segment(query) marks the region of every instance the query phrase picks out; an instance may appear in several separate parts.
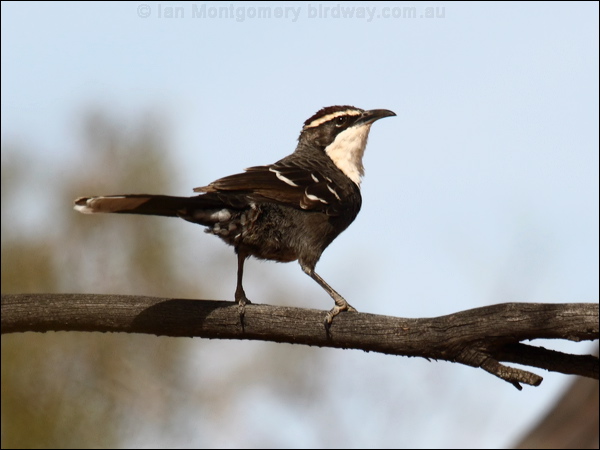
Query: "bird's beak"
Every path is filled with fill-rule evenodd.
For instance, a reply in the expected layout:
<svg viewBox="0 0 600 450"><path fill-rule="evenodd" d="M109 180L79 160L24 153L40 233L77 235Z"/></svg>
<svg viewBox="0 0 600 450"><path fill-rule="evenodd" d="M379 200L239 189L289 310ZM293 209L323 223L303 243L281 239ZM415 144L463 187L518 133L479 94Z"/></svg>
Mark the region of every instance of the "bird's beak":
<svg viewBox="0 0 600 450"><path fill-rule="evenodd" d="M396 116L396 115L393 111L384 109L377 109L373 110L369 110L364 112L361 118L354 124L370 124L377 120L387 117Z"/></svg>

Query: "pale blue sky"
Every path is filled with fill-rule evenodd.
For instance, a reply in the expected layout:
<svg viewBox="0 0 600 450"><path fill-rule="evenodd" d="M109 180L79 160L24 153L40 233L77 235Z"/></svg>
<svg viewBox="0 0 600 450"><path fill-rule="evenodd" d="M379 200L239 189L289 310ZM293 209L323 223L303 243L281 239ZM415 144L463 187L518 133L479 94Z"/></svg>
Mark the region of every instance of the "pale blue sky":
<svg viewBox="0 0 600 450"><path fill-rule="evenodd" d="M330 247L316 269L360 311L411 317L432 316L505 301L552 302L596 301L598 297L598 3L328 3L212 3L207 7L235 5L235 18L193 17L204 3L124 2L107 4L2 2L2 142L21 142L39 152L31 160L31 170L39 172L42 180L82 170L78 147L81 143L82 113L90 107L103 108L126 123L151 111L168 124L168 140L179 176L174 195L192 194L191 189L249 166L273 162L291 152L303 121L324 105L343 104L394 110L398 116L374 124L365 159L366 175L363 184L363 209L356 222ZM509 445L552 400L570 378L545 373L543 386L520 391L479 371L453 365L337 351L338 370L372 375L372 364L396 401L427 406L398 420L397 438L376 442L391 446L495 447ZM367 446L371 441L366 431L383 432L359 412L376 417L376 408L363 398L337 400L333 395L329 402L341 401L342 420L358 431L330 445ZM304 306L324 308L330 305L295 264L272 266L274 280L283 277L310 297ZM372 7L373 18L311 18L318 7ZM35 212L59 224L58 214L69 214L69 199L56 199L47 191L52 209L41 208ZM324 445L321 441L297 440L293 430L270 430L282 445ZM457 430L465 421L488 415L479 435L466 437ZM264 413L293 418L294 411L277 404L264 404ZM265 279L252 279L253 263L249 263L246 292L261 292ZM383 18L383 13L405 13L404 6L416 7L417 18ZM297 16L275 18L275 6L296 8ZM256 6L271 8L272 18L251 18ZM218 247L223 245L197 232L201 245ZM164 18L170 6L180 7L180 19ZM423 18L431 6L443 17ZM106 192L80 194L119 193L119 186L106 186ZM215 298L227 298L232 292L214 291ZM354 384L373 382L357 375ZM223 444L243 445L243 437ZM233 283L236 265L226 277ZM462 400L464 412L453 410Z"/></svg>

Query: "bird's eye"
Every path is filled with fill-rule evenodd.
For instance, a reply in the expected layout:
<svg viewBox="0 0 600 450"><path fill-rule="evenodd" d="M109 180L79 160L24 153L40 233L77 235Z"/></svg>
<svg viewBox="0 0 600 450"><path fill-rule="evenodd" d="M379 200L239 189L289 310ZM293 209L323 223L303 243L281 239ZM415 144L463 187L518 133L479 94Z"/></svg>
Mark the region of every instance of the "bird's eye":
<svg viewBox="0 0 600 450"><path fill-rule="evenodd" d="M336 118L335 123L336 127L340 127L344 125L347 121L347 117L345 116L340 116Z"/></svg>

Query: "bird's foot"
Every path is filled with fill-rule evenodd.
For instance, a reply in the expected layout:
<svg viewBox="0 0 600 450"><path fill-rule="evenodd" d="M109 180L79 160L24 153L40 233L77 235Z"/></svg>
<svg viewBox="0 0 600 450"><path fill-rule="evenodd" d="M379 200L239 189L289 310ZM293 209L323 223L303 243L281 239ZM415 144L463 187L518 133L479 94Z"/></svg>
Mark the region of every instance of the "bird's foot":
<svg viewBox="0 0 600 450"><path fill-rule="evenodd" d="M334 307L326 314L324 322L326 329L328 333L334 317L338 315L341 311L357 312L358 311L344 300L342 301L337 301Z"/></svg>
<svg viewBox="0 0 600 450"><path fill-rule="evenodd" d="M247 304L252 304L252 302L244 295L246 294L242 292L240 296L236 291L235 301L238 305L238 309L240 320L241 325L243 330L245 325L244 320L246 308L245 308Z"/></svg>

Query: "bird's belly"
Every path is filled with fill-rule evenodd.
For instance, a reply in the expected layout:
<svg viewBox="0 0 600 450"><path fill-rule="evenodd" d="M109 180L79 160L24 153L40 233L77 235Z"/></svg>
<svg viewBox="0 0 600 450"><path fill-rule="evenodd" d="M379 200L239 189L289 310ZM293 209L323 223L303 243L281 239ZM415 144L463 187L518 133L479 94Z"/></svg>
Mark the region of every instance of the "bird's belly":
<svg viewBox="0 0 600 450"><path fill-rule="evenodd" d="M330 233L332 228L325 214L302 211L277 205L268 205L264 204L233 213L227 219L216 223L205 231L216 235L239 251L260 259L272 260L282 262L289 262L302 258L318 259L323 250L331 240Z"/></svg>

